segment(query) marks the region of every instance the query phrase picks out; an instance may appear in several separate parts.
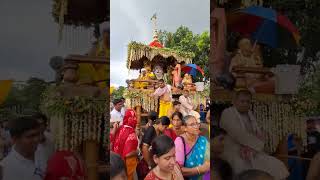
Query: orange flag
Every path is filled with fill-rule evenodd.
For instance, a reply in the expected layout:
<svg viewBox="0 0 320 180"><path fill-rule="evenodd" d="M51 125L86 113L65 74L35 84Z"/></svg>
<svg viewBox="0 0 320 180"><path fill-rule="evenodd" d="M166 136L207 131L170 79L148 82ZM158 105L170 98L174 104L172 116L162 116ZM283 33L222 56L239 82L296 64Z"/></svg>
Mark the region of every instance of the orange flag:
<svg viewBox="0 0 320 180"><path fill-rule="evenodd" d="M2 102L3 104L10 91L12 86L13 81L11 80L0 80L0 104L1 106Z"/></svg>

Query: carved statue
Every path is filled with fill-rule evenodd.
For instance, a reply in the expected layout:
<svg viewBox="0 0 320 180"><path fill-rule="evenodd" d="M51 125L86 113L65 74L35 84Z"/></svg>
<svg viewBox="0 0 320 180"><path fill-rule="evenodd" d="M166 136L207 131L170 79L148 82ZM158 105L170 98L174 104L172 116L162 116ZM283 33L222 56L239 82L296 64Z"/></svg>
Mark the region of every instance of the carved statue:
<svg viewBox="0 0 320 180"><path fill-rule="evenodd" d="M60 95L65 97L84 96L98 96L103 92L99 88L94 86L90 86L90 85L85 83L79 79L78 72L79 65L74 63L65 63L63 67L63 83L59 86L58 93Z"/></svg>
<svg viewBox="0 0 320 180"><path fill-rule="evenodd" d="M68 63L63 65L63 83L68 84L76 84L79 78L78 73L77 75L78 64L70 63Z"/></svg>

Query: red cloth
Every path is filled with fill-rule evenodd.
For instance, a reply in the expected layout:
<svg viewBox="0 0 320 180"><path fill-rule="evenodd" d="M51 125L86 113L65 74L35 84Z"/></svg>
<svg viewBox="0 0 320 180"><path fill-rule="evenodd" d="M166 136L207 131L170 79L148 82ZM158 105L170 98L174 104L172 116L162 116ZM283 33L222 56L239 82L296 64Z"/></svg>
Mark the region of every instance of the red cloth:
<svg viewBox="0 0 320 180"><path fill-rule="evenodd" d="M163 48L163 45L157 40L152 41L149 45L151 47Z"/></svg>
<svg viewBox="0 0 320 180"><path fill-rule="evenodd" d="M148 174L144 179L145 180L164 180L162 179L161 179L158 177L156 175L153 171L149 171L151 172L149 173Z"/></svg>
<svg viewBox="0 0 320 180"><path fill-rule="evenodd" d="M118 154L124 159L127 154L131 152L136 151L138 147L138 138L135 132L135 130L137 123L137 119L135 111L131 109L128 109L125 113L124 120L123 118L123 123L117 131L114 137L113 148L112 146L112 151Z"/></svg>
<svg viewBox="0 0 320 180"><path fill-rule="evenodd" d="M72 152L68 151L57 151L49 160L48 162L46 174L44 180L59 180L62 178L67 178L70 180L82 180L86 179L86 174L83 162Z"/></svg>
<svg viewBox="0 0 320 180"><path fill-rule="evenodd" d="M175 132L171 129L166 129L163 134L168 136L169 137L170 137L174 142L177 136Z"/></svg>

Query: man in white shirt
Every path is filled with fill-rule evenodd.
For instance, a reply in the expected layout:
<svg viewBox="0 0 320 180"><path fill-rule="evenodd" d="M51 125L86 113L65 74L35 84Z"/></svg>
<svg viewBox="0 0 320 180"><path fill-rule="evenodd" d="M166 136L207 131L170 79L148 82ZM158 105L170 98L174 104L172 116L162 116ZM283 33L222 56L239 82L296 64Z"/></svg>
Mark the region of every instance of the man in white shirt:
<svg viewBox="0 0 320 180"><path fill-rule="evenodd" d="M113 102L114 107L110 114L111 120L114 121L119 121L120 123L121 124L122 124L124 115L124 113L125 112L121 111L123 106L123 100L119 99L115 99Z"/></svg>
<svg viewBox="0 0 320 180"><path fill-rule="evenodd" d="M44 177L46 167L42 164L43 160L35 153L38 147L40 140L40 128L39 124L35 118L31 117L20 117L9 122L9 128L12 139L14 143L13 147L10 153L0 163L2 171L2 180L42 180Z"/></svg>
<svg viewBox="0 0 320 180"><path fill-rule="evenodd" d="M121 99L123 102L123 107L121 109L121 113L124 115L127 108L125 102L126 102L125 98L121 98Z"/></svg>
<svg viewBox="0 0 320 180"><path fill-rule="evenodd" d="M197 107L192 103L191 97L190 99L190 94L189 90L184 90L182 95L179 97L179 101L181 104L180 111L183 115L184 116L190 115L194 115L194 114L193 110Z"/></svg>
<svg viewBox="0 0 320 180"><path fill-rule="evenodd" d="M50 132L47 131L47 117L44 115L40 113L38 113L33 116L36 119L40 125L40 142L37 149L36 154L40 157L41 155L43 161L42 164L46 165L48 161L55 151L53 139L52 138Z"/></svg>
<svg viewBox="0 0 320 180"><path fill-rule="evenodd" d="M222 112L221 118L220 125L227 133L224 143L225 145L224 151L221 157L226 160L232 167L233 171L237 174L249 169L255 169L264 171L268 173L278 180L286 179L288 177L289 173L286 166L279 160L267 154L264 150L265 141L263 135L263 133L258 125L257 121L255 117L250 109L252 102L252 95L250 91L246 90L240 90L236 92L233 102L233 106L226 109Z"/></svg>

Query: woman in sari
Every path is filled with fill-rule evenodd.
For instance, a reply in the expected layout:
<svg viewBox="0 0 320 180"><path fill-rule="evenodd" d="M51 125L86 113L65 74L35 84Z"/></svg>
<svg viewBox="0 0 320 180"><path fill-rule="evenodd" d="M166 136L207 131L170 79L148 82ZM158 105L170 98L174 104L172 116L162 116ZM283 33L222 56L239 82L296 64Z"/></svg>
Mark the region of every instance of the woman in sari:
<svg viewBox="0 0 320 180"><path fill-rule="evenodd" d="M161 135L161 136L156 137L152 143L152 149L153 159L157 166L151 170L145 178L145 180L183 180L183 178L180 167L177 163L176 161L175 150L175 145L171 138L165 135Z"/></svg>
<svg viewBox="0 0 320 180"><path fill-rule="evenodd" d="M133 178L138 161L138 154L137 150L138 146L138 138L135 132L135 129L137 124L137 120L135 111L131 109L128 109L125 113L124 120L123 118L123 123L117 131L114 137L113 148L112 146L112 151L120 155L124 161L126 165L128 180L133 180Z"/></svg>
<svg viewBox="0 0 320 180"><path fill-rule="evenodd" d="M169 136L171 139L176 138L170 136L170 132L165 130L168 128L168 127L170 123L170 119L164 116L155 121L157 122L153 125L148 127L148 128L145 132L142 138L141 145L141 150L143 158L140 161L137 168L137 174L139 179L144 179L149 172L155 165L153 161L152 154L149 150L152 145L153 140L158 136L162 134Z"/></svg>
<svg viewBox="0 0 320 180"><path fill-rule="evenodd" d="M72 180L83 180L87 179L87 176L85 168L85 164L78 153L77 152L65 151L58 151L53 154L53 155L49 160L48 162L46 174L44 180L61 180L65 179Z"/></svg>
<svg viewBox="0 0 320 180"><path fill-rule="evenodd" d="M200 124L195 117L189 115L183 118L185 126L185 133L180 136L176 138L175 142L176 152L176 159L181 167L183 175L184 175L185 179L192 180L210 180L210 145L208 141L204 136L200 136Z"/></svg>

